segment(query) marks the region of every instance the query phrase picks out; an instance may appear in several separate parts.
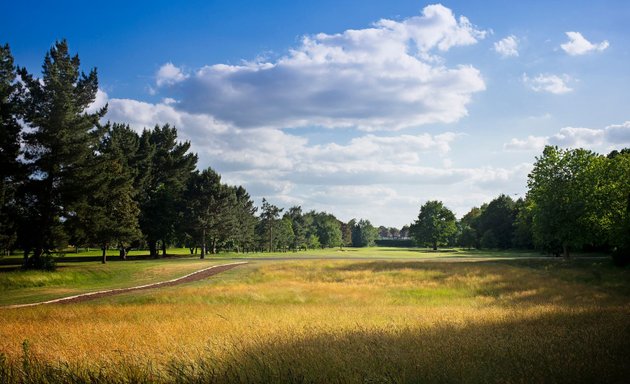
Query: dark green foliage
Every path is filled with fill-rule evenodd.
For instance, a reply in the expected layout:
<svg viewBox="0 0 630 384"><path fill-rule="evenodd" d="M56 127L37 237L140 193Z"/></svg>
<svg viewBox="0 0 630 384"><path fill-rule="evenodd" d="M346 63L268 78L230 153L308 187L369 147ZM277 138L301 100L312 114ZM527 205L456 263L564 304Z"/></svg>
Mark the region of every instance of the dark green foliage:
<svg viewBox="0 0 630 384"><path fill-rule="evenodd" d="M291 221L292 235L293 233L292 241L289 247L294 251L302 249L307 248L306 237L306 231L305 220L300 206L293 206L284 214L283 219L287 219Z"/></svg>
<svg viewBox="0 0 630 384"><path fill-rule="evenodd" d="M542 156L538 158L529 177L528 184L529 188L528 197L532 205L532 224L535 244L551 253L562 252L567 258L571 248L579 249L584 245L596 239L599 233L596 221L598 216L593 193L598 182L590 171L601 158L592 152L583 149L563 150L548 145L543 152Z"/></svg>
<svg viewBox="0 0 630 384"><path fill-rule="evenodd" d="M512 241L514 230L514 224L516 213L515 202L508 196L503 194L490 202L481 212L476 223L476 232L482 234L481 243L481 248L494 248L507 249L512 247Z"/></svg>
<svg viewBox="0 0 630 384"><path fill-rule="evenodd" d="M266 243L269 252L273 252L275 243L279 232L277 231L280 214L284 208L280 208L270 203L263 197L262 202L260 220L259 233L261 237L261 243Z"/></svg>
<svg viewBox="0 0 630 384"><path fill-rule="evenodd" d="M63 223L79 214L85 204L85 197L90 193L88 181L92 175L91 161L102 135L102 130L98 128L98 121L106 113L106 108L88 114L87 109L94 100L98 87L96 69L91 70L88 75L79 72L79 56L70 57L66 41L56 43L45 57L41 79L34 77L23 68L18 70L27 90L24 97L24 121L31 129L23 134L25 148L24 157L27 162L30 179L26 184L23 210L31 236L22 236L22 246L25 250L25 256L32 250L34 260L50 250L66 245L68 239Z"/></svg>
<svg viewBox="0 0 630 384"><path fill-rule="evenodd" d="M353 228L352 235L352 247L367 247L375 245L375 241L378 236L378 229L372 226L369 220L360 219L357 223Z"/></svg>
<svg viewBox="0 0 630 384"><path fill-rule="evenodd" d="M19 210L17 206L17 191L25 179L24 166L17 160L20 153L20 134L21 128L17 120L21 116L20 99L23 94L21 86L16 80L16 71L9 45L0 46L0 251L7 252L13 248L17 240Z"/></svg>
<svg viewBox="0 0 630 384"><path fill-rule="evenodd" d="M411 248L415 246L415 242L411 239L379 239L375 240L375 245L381 247L394 247L407 248Z"/></svg>
<svg viewBox="0 0 630 384"><path fill-rule="evenodd" d="M140 208L140 226L149 246L151 257L158 257L157 248L157 242L162 241L163 254L166 249L166 244L176 238L176 226L183 191L190 175L196 167L197 155L189 153L190 142L177 142L177 130L167 124L161 127L157 126L151 131L145 130L141 137L141 144L148 143L148 148L141 148L145 153L152 153L149 172L143 193L139 196Z"/></svg>
<svg viewBox="0 0 630 384"><path fill-rule="evenodd" d="M428 201L421 206L418 218L410 228L411 234L419 245L430 245L436 251L438 246L446 244L451 237L455 234L457 230L455 217L453 213L439 201Z"/></svg>

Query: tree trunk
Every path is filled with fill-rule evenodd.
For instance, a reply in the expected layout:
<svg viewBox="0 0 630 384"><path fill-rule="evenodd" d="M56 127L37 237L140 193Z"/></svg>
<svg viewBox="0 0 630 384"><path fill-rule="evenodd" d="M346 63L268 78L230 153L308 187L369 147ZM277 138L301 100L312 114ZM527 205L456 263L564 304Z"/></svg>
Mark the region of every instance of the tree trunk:
<svg viewBox="0 0 630 384"><path fill-rule="evenodd" d="M165 257L167 255L166 250L166 242L164 241L162 241L162 256Z"/></svg>
<svg viewBox="0 0 630 384"><path fill-rule="evenodd" d="M433 243L433 250L436 251L437 251L437 243L435 240Z"/></svg>
<svg viewBox="0 0 630 384"><path fill-rule="evenodd" d="M157 251L157 241L153 240L149 240L148 243L150 252L150 256L157 259L159 257Z"/></svg>
<svg viewBox="0 0 630 384"><path fill-rule="evenodd" d="M26 268L28 265L28 260L30 252L30 250L31 249L27 248L24 250L23 259L23 268Z"/></svg>
<svg viewBox="0 0 630 384"><path fill-rule="evenodd" d="M566 259L570 258L569 247L566 243L563 243L562 247L563 249L563 255Z"/></svg>
<svg viewBox="0 0 630 384"><path fill-rule="evenodd" d="M202 231L201 248L201 252L200 259L205 259L206 251L206 232L205 227Z"/></svg>
<svg viewBox="0 0 630 384"><path fill-rule="evenodd" d="M213 238L212 241L212 253L214 256L217 252L217 250L216 246L217 242L216 238Z"/></svg>
<svg viewBox="0 0 630 384"><path fill-rule="evenodd" d="M105 264L107 261L107 254L106 256L107 249L107 245L105 242L102 246L102 256L101 260L102 264Z"/></svg>

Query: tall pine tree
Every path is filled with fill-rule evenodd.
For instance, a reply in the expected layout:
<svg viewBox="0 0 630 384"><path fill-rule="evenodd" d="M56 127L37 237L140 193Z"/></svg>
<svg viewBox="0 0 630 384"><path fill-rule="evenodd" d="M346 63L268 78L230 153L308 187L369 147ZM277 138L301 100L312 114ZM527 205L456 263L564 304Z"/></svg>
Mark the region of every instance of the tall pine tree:
<svg viewBox="0 0 630 384"><path fill-rule="evenodd" d="M95 99L98 88L96 69L92 69L87 75L79 71L80 61L78 56L70 56L67 44L64 40L55 44L45 56L41 78L36 78L24 68L18 70L27 90L24 99L24 122L31 128L24 133L24 157L28 165L30 177L26 190L28 223L33 236L24 237L25 263L36 265L41 255L66 244L68 238L63 225L68 220L78 215L85 203L85 196L91 193L89 181L93 175L92 160L103 132L98 127L98 120L106 114L106 106L91 114L87 110ZM27 257L32 250L33 254L31 260Z"/></svg>
<svg viewBox="0 0 630 384"><path fill-rule="evenodd" d="M0 250L7 252L13 248L17 238L17 215L16 192L24 178L23 167L18 158L20 151L20 133L21 129L18 119L20 115L19 100L22 94L22 88L16 80L16 70L9 45L0 46Z"/></svg>

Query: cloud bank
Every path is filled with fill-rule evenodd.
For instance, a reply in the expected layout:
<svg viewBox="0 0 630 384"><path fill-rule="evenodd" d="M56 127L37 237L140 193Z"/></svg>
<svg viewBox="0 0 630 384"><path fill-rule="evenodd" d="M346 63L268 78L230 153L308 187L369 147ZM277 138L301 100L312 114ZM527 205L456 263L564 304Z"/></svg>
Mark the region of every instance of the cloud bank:
<svg viewBox="0 0 630 384"><path fill-rule="evenodd" d="M399 21L384 19L377 22L370 28L346 31L336 34L320 34L304 37L299 46L275 61L261 62L245 62L240 65L215 64L203 67L191 74L185 74L171 63L167 63L157 72L156 83L159 91L174 94L180 102L178 108L190 113L204 113L240 128L281 128L305 126L338 127L354 127L365 130L395 130L432 123L453 123L467 115L467 106L474 94L485 89L485 83L478 69L466 64L447 67L438 55L454 47L474 44L487 33L476 28L464 16L456 18L451 10L441 5L431 5L424 8L421 15Z"/></svg>

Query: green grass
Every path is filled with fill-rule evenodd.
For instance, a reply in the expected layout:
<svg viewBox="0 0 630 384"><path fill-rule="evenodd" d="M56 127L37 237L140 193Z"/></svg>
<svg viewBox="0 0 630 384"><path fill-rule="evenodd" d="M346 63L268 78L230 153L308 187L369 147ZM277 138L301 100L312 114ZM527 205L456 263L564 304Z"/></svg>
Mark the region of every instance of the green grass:
<svg viewBox="0 0 630 384"><path fill-rule="evenodd" d="M217 263L217 261L202 261L190 258L185 259L135 260L112 262L105 264L98 262L65 262L59 263L57 271L52 272L44 271L27 271L17 270L0 272L0 289L3 293L0 297L0 305L19 304L41 301L83 293L106 289L121 288L140 285L172 279Z"/></svg>

